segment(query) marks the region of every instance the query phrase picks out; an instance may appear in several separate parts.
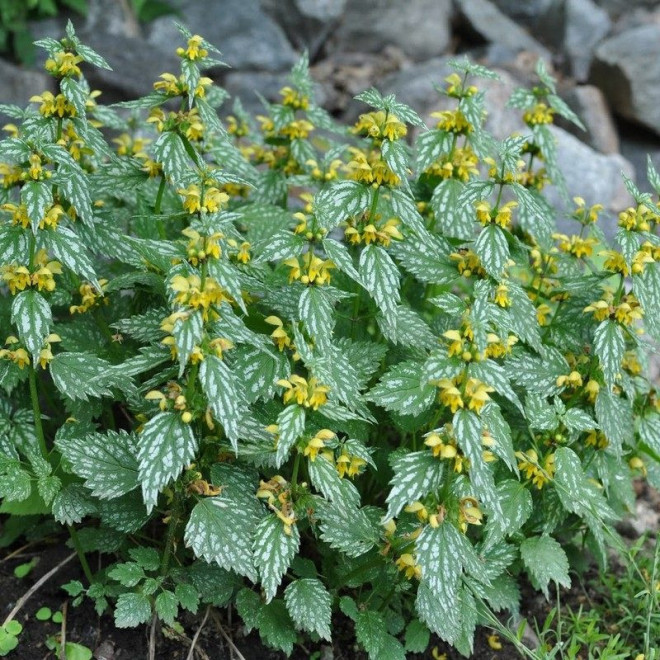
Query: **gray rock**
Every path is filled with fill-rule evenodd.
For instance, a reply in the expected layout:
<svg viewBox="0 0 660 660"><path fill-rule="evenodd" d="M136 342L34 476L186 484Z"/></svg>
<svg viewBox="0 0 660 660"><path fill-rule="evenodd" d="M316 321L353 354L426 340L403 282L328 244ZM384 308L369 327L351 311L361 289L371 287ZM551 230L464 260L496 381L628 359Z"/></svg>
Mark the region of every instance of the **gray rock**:
<svg viewBox="0 0 660 660"><path fill-rule="evenodd" d="M31 96L40 94L44 91L54 91L54 79L45 73L27 70L0 59L0 79L2 83L0 87L0 103L15 104L23 107L27 105Z"/></svg>
<svg viewBox="0 0 660 660"><path fill-rule="evenodd" d="M468 24L470 28L488 42L497 43L508 47L517 52L523 50L534 52L549 61L551 57L550 52L527 32L502 12L492 3L487 0L457 0L456 4L462 16Z"/></svg>
<svg viewBox="0 0 660 660"><path fill-rule="evenodd" d="M558 165L565 178L569 200L576 196L584 198L588 206L600 202L608 212L615 213L628 206L632 201L625 187L621 173L631 178L635 179L635 172L632 164L619 154L602 155L558 126L551 129L557 141ZM611 218L611 222L604 218L600 227L610 239L616 232L616 218ZM548 196L560 209L566 204L555 190L549 189ZM575 223L571 223L571 229L575 230Z"/></svg>
<svg viewBox="0 0 660 660"><path fill-rule="evenodd" d="M570 62L570 72L576 80L584 82L587 78L594 51L598 43L610 32L612 25L609 17L606 11L600 8L591 0L565 0L565 15L563 49L568 55Z"/></svg>
<svg viewBox="0 0 660 660"><path fill-rule="evenodd" d="M545 15L555 0L526 0L522 2L519 0L492 0L502 12L514 20L530 26L537 24L539 18Z"/></svg>
<svg viewBox="0 0 660 660"><path fill-rule="evenodd" d="M608 106L602 93L598 88L591 85L580 85L568 90L564 95L564 99L585 125L586 133L570 122L558 118L556 123L598 151L605 154L620 153L620 144L617 129Z"/></svg>
<svg viewBox="0 0 660 660"><path fill-rule="evenodd" d="M221 50L224 59L232 68L272 71L281 71L289 69L297 61L297 56L287 39L281 27L262 10L258 0L177 0L175 3L191 32L199 34ZM172 52L177 46L182 44L182 38L170 16L154 20L148 27L148 43L164 52Z"/></svg>
<svg viewBox="0 0 660 660"><path fill-rule="evenodd" d="M446 97L440 97L433 85L442 85L444 80L453 70L449 66L450 57L437 57L423 63L409 66L396 73L389 76L383 80L380 86L385 94L395 93L398 100L411 106L423 117L432 110L439 109L442 102Z"/></svg>
<svg viewBox="0 0 660 660"><path fill-rule="evenodd" d="M601 43L596 49L589 79L603 91L610 105L617 114L640 123L660 134L660 25L651 24L632 29L610 38Z"/></svg>
<svg viewBox="0 0 660 660"><path fill-rule="evenodd" d="M89 45L102 55L113 69L112 71L87 66L86 75L92 88L97 87L103 91L102 103L107 103L147 94L153 91L153 84L163 72L179 73L181 60L173 53L154 53L154 48L140 39L105 33L101 31L81 32L79 36L83 42Z"/></svg>
<svg viewBox="0 0 660 660"><path fill-rule="evenodd" d="M265 11L275 19L285 32L290 42L300 49L306 48L313 59L330 36L341 18L346 4L346 0L260 0L261 4Z"/></svg>
<svg viewBox="0 0 660 660"><path fill-rule="evenodd" d="M224 76L223 86L232 98L239 98L245 110L251 115L264 114L264 107L255 92L259 92L268 102L278 102L282 99L278 92L287 82L287 75L282 73L250 72L230 71ZM225 111L231 107L231 100L222 107Z"/></svg>
<svg viewBox="0 0 660 660"><path fill-rule="evenodd" d="M597 4L604 9L611 15L615 17L625 14L639 8L652 8L657 7L657 0L596 0Z"/></svg>
<svg viewBox="0 0 660 660"><path fill-rule="evenodd" d="M366 52L371 53L378 52L388 45L398 47L408 56L416 61L421 61L443 54L450 43L450 23L452 12L451 0L348 0L342 21L329 42L328 48L332 51Z"/></svg>
<svg viewBox="0 0 660 660"><path fill-rule="evenodd" d="M127 3L119 1L109 2L105 0L87 0L87 12L83 29L89 32L100 30L108 34L129 37L140 37L140 26L134 14Z"/></svg>

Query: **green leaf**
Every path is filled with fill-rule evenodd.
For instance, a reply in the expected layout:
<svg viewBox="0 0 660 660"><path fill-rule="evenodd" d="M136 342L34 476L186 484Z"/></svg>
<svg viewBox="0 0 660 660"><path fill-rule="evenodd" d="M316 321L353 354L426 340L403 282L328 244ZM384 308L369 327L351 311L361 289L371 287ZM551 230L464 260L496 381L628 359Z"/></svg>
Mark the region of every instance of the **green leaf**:
<svg viewBox="0 0 660 660"><path fill-rule="evenodd" d="M0 226L0 252L3 256L3 262L6 264L18 263L16 264L29 264L29 244L28 233L23 230L21 226L17 225L16 226L3 222Z"/></svg>
<svg viewBox="0 0 660 660"><path fill-rule="evenodd" d="M415 199L407 192L401 188L394 188L390 190L390 202L394 216L398 218L403 224L406 227L413 231L420 239L427 240L432 240L431 235L426 228L424 220L417 209L417 205Z"/></svg>
<svg viewBox="0 0 660 660"><path fill-rule="evenodd" d="M219 496L204 498L197 503L193 509L186 527L184 537L187 546L192 547L194 554L210 563L215 562L221 567L247 577L255 583L259 577L254 564L252 548L254 535L263 510L254 493L230 487Z"/></svg>
<svg viewBox="0 0 660 660"><path fill-rule="evenodd" d="M47 506L51 505L55 497L61 489L62 483L59 477L52 475L38 477L37 488L39 494Z"/></svg>
<svg viewBox="0 0 660 660"><path fill-rule="evenodd" d="M275 599L269 603L261 606L258 614L257 627L263 641L268 645L276 649L282 650L287 656L291 654L297 635L293 622L290 617L283 600L279 599Z"/></svg>
<svg viewBox="0 0 660 660"><path fill-rule="evenodd" d="M387 252L381 247L372 244L364 248L360 256L359 270L364 288L371 294L375 301L386 317L396 314L396 307L400 299L399 284L400 272Z"/></svg>
<svg viewBox="0 0 660 660"><path fill-rule="evenodd" d="M323 228L329 231L348 218L358 216L371 207L373 193L372 189L358 182L349 180L342 180L324 188L314 197L314 207L317 219Z"/></svg>
<svg viewBox="0 0 660 660"><path fill-rule="evenodd" d="M94 216L91 197L89 192L87 175L67 168L57 172L56 180L61 193L69 203L73 205L77 215L83 222L87 226L93 226L94 222Z"/></svg>
<svg viewBox="0 0 660 660"><path fill-rule="evenodd" d="M660 308L660 264L656 263L647 265L642 274L633 276L633 290L640 303L641 306L645 313L644 318L644 326L648 333L656 340L660 340L660 315L654 312Z"/></svg>
<svg viewBox="0 0 660 660"><path fill-rule="evenodd" d="M321 581L315 578L296 579L288 585L284 594L284 598L289 614L298 629L316 633L323 639L331 641L331 596Z"/></svg>
<svg viewBox="0 0 660 660"><path fill-rule="evenodd" d="M109 362L89 353L66 352L57 354L48 366L56 388L69 399L87 401L91 397L112 396L111 388L125 388L131 383L119 369L115 370Z"/></svg>
<svg viewBox="0 0 660 660"><path fill-rule="evenodd" d="M394 242L390 248L391 252L407 271L411 273L421 282L433 284L447 284L454 281L458 277L458 273L448 256L450 249L436 236L423 239L411 236L402 241Z"/></svg>
<svg viewBox="0 0 660 660"><path fill-rule="evenodd" d="M594 351L599 360L603 375L608 388L613 387L615 383L621 367L621 363L625 350L625 340L621 326L616 321L606 320L599 324L595 331L594 340Z"/></svg>
<svg viewBox="0 0 660 660"><path fill-rule="evenodd" d="M394 475L390 481L391 489L387 498L388 508L386 521L396 517L406 505L420 499L429 493L434 492L442 485L443 469L442 461L434 457L430 451L425 450L394 457L392 464Z"/></svg>
<svg viewBox="0 0 660 660"><path fill-rule="evenodd" d="M300 319L304 324L310 337L321 347L327 347L332 338L334 323L333 307L332 302L328 296L321 288L315 287L306 287L300 297L298 310Z"/></svg>
<svg viewBox="0 0 660 660"><path fill-rule="evenodd" d="M344 244L330 238L327 238L322 241L323 248L328 258L333 261L338 270L344 273L356 282L361 283L361 278L353 263L353 258Z"/></svg>
<svg viewBox="0 0 660 660"><path fill-rule="evenodd" d="M436 388L423 380L423 374L419 363L414 360L397 364L384 374L379 382L367 395L370 400L388 410L393 410L406 415L418 415L427 410L435 400Z"/></svg>
<svg viewBox="0 0 660 660"><path fill-rule="evenodd" d="M475 213L473 204L465 203L461 198L465 190L465 185L452 177L439 183L436 187L430 201L430 205L435 214L437 225L442 231L443 235L463 239L472 239L475 221Z"/></svg>
<svg viewBox="0 0 660 660"><path fill-rule="evenodd" d="M43 296L33 289L27 289L14 296L11 308L11 320L16 326L21 340L32 355L35 365L38 360L39 353L50 331L50 326L53 320L50 306Z"/></svg>
<svg viewBox="0 0 660 660"><path fill-rule="evenodd" d="M419 172L423 172L441 156L449 153L453 139L453 135L447 132L438 129L434 129L420 134L415 143L416 167Z"/></svg>
<svg viewBox="0 0 660 660"><path fill-rule="evenodd" d="M50 182L32 181L27 181L21 189L21 202L26 205L27 214L31 222L32 230L37 235L39 228L39 224L45 216L46 212L51 206L53 202L52 189Z"/></svg>
<svg viewBox="0 0 660 660"><path fill-rule="evenodd" d="M524 484L514 480L506 480L497 484L497 494L502 512L500 516L495 517L488 521L486 547L492 547L507 536L515 533L521 528L531 515L533 506L531 494Z"/></svg>
<svg viewBox="0 0 660 660"><path fill-rule="evenodd" d="M234 360L233 365L234 371L241 374L241 384L248 404L260 399L268 400L272 398L276 390L276 380L287 377L288 371L288 363L284 355L280 353L273 354L256 348L246 347L234 351L233 356Z"/></svg>
<svg viewBox="0 0 660 660"><path fill-rule="evenodd" d="M562 547L550 536L545 535L530 537L524 540L520 547L521 557L530 575L548 599L548 585L551 579L558 584L567 588L571 587L571 581L568 574L569 568L568 560Z"/></svg>
<svg viewBox="0 0 660 660"><path fill-rule="evenodd" d="M189 424L184 423L177 412L161 412L146 423L138 437L139 482L142 488L143 499L149 513L157 503L159 492L193 460L197 451L197 441Z"/></svg>
<svg viewBox="0 0 660 660"><path fill-rule="evenodd" d="M9 464L9 470L4 474L0 474L0 498L8 502L21 502L27 500L32 492L31 477L28 472L20 468L20 464L16 463Z"/></svg>
<svg viewBox="0 0 660 660"><path fill-rule="evenodd" d="M151 617L151 604L148 596L142 593L124 593L118 597L115 609L115 626L118 628L125 628L136 627L149 621Z"/></svg>
<svg viewBox="0 0 660 660"><path fill-rule="evenodd" d="M60 89L68 101L75 107L77 115L83 119L86 115L86 104L88 95L84 87L72 77L65 77L60 80Z"/></svg>
<svg viewBox="0 0 660 660"><path fill-rule="evenodd" d="M173 625L178 614L178 599L174 593L168 590L164 590L155 598L155 609L158 616L163 622L170 626Z"/></svg>
<svg viewBox="0 0 660 660"><path fill-rule="evenodd" d="M403 142L399 141L391 141L385 138L381 145L381 151L383 158L391 170L398 176L401 181L401 185L405 188L409 188L408 177L409 173L408 162L409 159L408 150Z"/></svg>
<svg viewBox="0 0 660 660"><path fill-rule="evenodd" d="M410 653L424 653L428 647L430 639L430 632L427 626L418 619L415 618L410 621L406 627L405 634L405 650Z"/></svg>
<svg viewBox="0 0 660 660"><path fill-rule="evenodd" d="M203 333L203 321L201 311L196 311L177 319L174 324L172 332L175 342L179 364L179 379L183 374L187 363L194 348L200 344Z"/></svg>
<svg viewBox="0 0 660 660"><path fill-rule="evenodd" d="M108 577L118 582L122 585L129 588L135 586L146 577L146 575L142 567L138 564L134 562L126 562L115 565L108 573Z"/></svg>
<svg viewBox="0 0 660 660"><path fill-rule="evenodd" d="M95 497L102 499L113 499L131 491L139 485L136 440L135 436L122 431L118 432L110 431L105 434L95 433L80 437L56 440L56 444L62 455L70 464L74 473L86 480L85 485Z"/></svg>
<svg viewBox="0 0 660 660"><path fill-rule="evenodd" d="M387 634L385 622L381 614L372 610L367 610L358 613L355 623L355 633L357 641L362 645L372 659L378 658L383 645L383 639Z"/></svg>
<svg viewBox="0 0 660 660"><path fill-rule="evenodd" d="M437 339L429 327L418 313L406 306L398 305L393 315L388 316L378 315L377 320L380 329L384 336L389 339L392 343L417 349L430 349L437 346Z"/></svg>
<svg viewBox="0 0 660 660"><path fill-rule="evenodd" d="M564 508L582 517L588 525L598 541L602 544L603 536L602 527L615 520L617 516L608 505L602 492L587 476L584 472L579 458L574 451L567 447L559 447L555 453L555 473L554 478L557 492Z"/></svg>
<svg viewBox="0 0 660 660"><path fill-rule="evenodd" d="M256 264L266 261L280 261L292 257L296 257L302 253L305 243L302 237L287 230L281 230L274 234L255 246L255 253L259 256L254 260Z"/></svg>
<svg viewBox="0 0 660 660"><path fill-rule="evenodd" d="M74 232L60 225L56 230L48 230L40 231L38 237L39 247L47 250L53 258L61 263L75 273L99 288L94 267L88 255L86 247Z"/></svg>
<svg viewBox="0 0 660 660"><path fill-rule="evenodd" d="M378 542L378 533L364 509L353 509L347 511L345 507L327 503L321 500L318 505L318 516L320 520L321 538L333 548L351 557L358 557L369 551Z"/></svg>
<svg viewBox="0 0 660 660"><path fill-rule="evenodd" d="M509 247L505 232L501 228L494 224L488 224L480 233L474 245L474 251L479 257L483 267L487 273L497 280L501 277L502 271L508 260L510 255Z"/></svg>
<svg viewBox="0 0 660 660"><path fill-rule="evenodd" d="M306 414L303 407L296 405L288 405L277 417L278 435L276 461L278 467L282 465L289 457L289 452L304 430Z"/></svg>
<svg viewBox="0 0 660 660"><path fill-rule="evenodd" d="M200 597L198 591L194 585L183 583L178 583L175 588L175 595L181 606L193 614L196 614L198 610Z"/></svg>
<svg viewBox="0 0 660 660"><path fill-rule="evenodd" d="M172 131L166 131L161 134L156 142L153 146L154 155L157 162L161 163L165 174L177 182L182 179L189 166L189 159L183 142L180 136L176 133Z"/></svg>
<svg viewBox="0 0 660 660"><path fill-rule="evenodd" d="M494 388L496 392L512 403L524 414L524 408L519 398L510 385L509 378L503 368L493 360L488 359L478 362L474 362L469 365L468 370L469 377L473 377Z"/></svg>
<svg viewBox="0 0 660 660"><path fill-rule="evenodd" d="M290 565L299 548L300 536L296 524L286 528L284 524L275 514L270 514L259 522L256 528L253 549L254 563L259 572L266 603L270 602L274 597L283 577Z"/></svg>
<svg viewBox="0 0 660 660"><path fill-rule="evenodd" d="M52 512L53 516L58 522L69 525L81 522L84 517L96 512L96 506L85 489L81 485L75 484L70 484L61 490L54 499L52 506Z"/></svg>
<svg viewBox="0 0 660 660"><path fill-rule="evenodd" d="M105 59L90 47L80 43L76 45L76 51L83 59L85 61L99 68L101 68L112 71L112 69Z"/></svg>
<svg viewBox="0 0 660 660"><path fill-rule="evenodd" d="M645 443L655 452L660 455L660 414L654 411L650 411L639 419L639 433L641 440Z"/></svg>
<svg viewBox="0 0 660 660"><path fill-rule="evenodd" d="M609 440L608 451L618 456L621 455L623 445L632 441L634 427L632 406L628 400L609 391L605 388L601 388L596 399L595 407L596 419L600 428Z"/></svg>
<svg viewBox="0 0 660 660"><path fill-rule="evenodd" d="M357 508L360 503L360 497L357 490L350 480L346 479L342 479L336 469L335 465L321 455L313 461L309 460L308 467L309 477L315 489L321 492L327 500L352 508Z"/></svg>

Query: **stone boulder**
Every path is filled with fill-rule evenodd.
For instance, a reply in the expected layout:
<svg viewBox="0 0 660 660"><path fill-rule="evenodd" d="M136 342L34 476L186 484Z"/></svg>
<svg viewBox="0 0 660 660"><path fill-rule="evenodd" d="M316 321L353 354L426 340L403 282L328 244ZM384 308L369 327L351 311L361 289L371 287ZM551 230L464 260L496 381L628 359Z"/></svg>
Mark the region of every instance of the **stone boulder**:
<svg viewBox="0 0 660 660"><path fill-rule="evenodd" d="M452 14L451 0L406 0L406 2L394 2L390 0L348 0L340 23L328 43L328 52L356 52L377 53L387 46L399 47L407 56L416 61L422 61L444 53L451 41L450 22Z"/></svg>
<svg viewBox="0 0 660 660"><path fill-rule="evenodd" d="M222 59L233 68L245 70L270 71L284 71L289 69L298 58L280 26L264 12L258 0L174 0L171 4L175 5L188 28L194 33L200 34L222 52ZM148 43L162 52L171 52L183 42L171 16L155 19L146 29Z"/></svg>
<svg viewBox="0 0 660 660"><path fill-rule="evenodd" d="M40 94L44 91L54 91L54 79L45 73L27 70L0 59L0 79L2 83L0 87L0 103L7 104L15 104L23 107L27 105L31 96Z"/></svg>
<svg viewBox="0 0 660 660"><path fill-rule="evenodd" d="M639 123L660 134L660 25L650 24L625 31L602 42L596 50L590 74L590 81L602 90L611 107L616 114Z"/></svg>
<svg viewBox="0 0 660 660"><path fill-rule="evenodd" d="M262 7L282 28L293 45L300 50L307 49L311 59L315 59L317 53L321 50L341 19L346 5L346 0L260 0Z"/></svg>
<svg viewBox="0 0 660 660"><path fill-rule="evenodd" d="M543 18L537 25L537 33L543 40L557 50L560 55L566 58L565 69L572 77L581 82L587 79L595 48L611 31L612 23L606 11L596 5L593 0L563 0L552 4Z"/></svg>
<svg viewBox="0 0 660 660"><path fill-rule="evenodd" d="M523 28L506 15L494 4L488 0L460 0L457 4L460 15L468 29L487 42L505 46L515 52L522 51L528 51L533 52L543 57L546 61L550 61L551 55L547 48L534 38Z"/></svg>
<svg viewBox="0 0 660 660"><path fill-rule="evenodd" d="M584 131L570 122L558 118L557 124L580 139L584 142L598 151L605 154L620 153L620 143L617 129L610 110L602 93L598 88L592 85L579 85L567 90L564 94L564 99L582 121L586 129Z"/></svg>

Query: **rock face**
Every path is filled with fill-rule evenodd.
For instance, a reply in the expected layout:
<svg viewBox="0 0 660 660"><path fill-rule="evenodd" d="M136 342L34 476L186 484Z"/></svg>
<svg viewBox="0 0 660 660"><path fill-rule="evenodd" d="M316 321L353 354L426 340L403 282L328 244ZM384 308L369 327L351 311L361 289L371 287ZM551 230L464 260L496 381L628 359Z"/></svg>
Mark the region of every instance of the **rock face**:
<svg viewBox="0 0 660 660"><path fill-rule="evenodd" d="M505 46L515 52L523 50L534 52L549 61L551 57L550 52L527 32L502 12L492 3L487 0L461 0L458 4L460 13L471 29L487 41Z"/></svg>
<svg viewBox="0 0 660 660"><path fill-rule="evenodd" d="M651 24L626 31L603 42L596 50L589 79L602 90L615 113L642 124L660 135L660 25Z"/></svg>
<svg viewBox="0 0 660 660"><path fill-rule="evenodd" d="M598 43L610 32L612 24L606 11L600 8L591 0L564 0L563 42L561 50L567 54L569 59L569 71L576 80L583 81L587 79L594 51Z"/></svg>
<svg viewBox="0 0 660 660"><path fill-rule="evenodd" d="M207 2L199 0L180 0L171 4L176 5L190 30L203 36L221 50L223 58L232 68L279 72L289 69L297 60L297 56L280 26L262 10L258 0L223 0L219 2ZM153 21L148 30L148 43L162 52L172 52L174 46L180 44L181 36L173 23L172 17L163 17Z"/></svg>
<svg viewBox="0 0 660 660"><path fill-rule="evenodd" d="M448 46L450 38L451 0L406 0L406 2L395 2L391 0L348 0L341 22L329 43L332 50L355 52L377 52L389 45L398 47L411 59L418 61L442 54Z"/></svg>
<svg viewBox="0 0 660 660"><path fill-rule="evenodd" d="M260 0L262 7L281 26L291 43L298 49L306 48L313 60L341 19L347 0Z"/></svg>
<svg viewBox="0 0 660 660"><path fill-rule="evenodd" d="M579 85L565 93L564 99L583 122L586 132L568 122L556 122L561 126L601 153L608 154L618 153L620 149L620 143L616 127L606 101L602 93L598 88L591 85Z"/></svg>
<svg viewBox="0 0 660 660"><path fill-rule="evenodd" d="M23 107L27 104L31 96L37 95L46 90L54 91L53 77L34 71L28 71L22 68L0 60L0 79L2 83L0 86L0 103L12 104L16 104Z"/></svg>

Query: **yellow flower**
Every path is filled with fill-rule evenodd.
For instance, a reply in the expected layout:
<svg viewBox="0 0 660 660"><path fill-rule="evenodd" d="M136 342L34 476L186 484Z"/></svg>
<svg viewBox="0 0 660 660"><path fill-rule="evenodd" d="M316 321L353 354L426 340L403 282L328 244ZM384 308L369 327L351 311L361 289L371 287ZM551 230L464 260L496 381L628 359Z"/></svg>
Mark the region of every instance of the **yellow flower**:
<svg viewBox="0 0 660 660"><path fill-rule="evenodd" d="M298 109L306 110L309 106L309 97L298 91L288 86L284 86L279 92L282 97L282 105L289 107L295 110L300 110Z"/></svg>
<svg viewBox="0 0 660 660"><path fill-rule="evenodd" d="M303 451L303 455L308 457L313 462L315 461L319 453L325 446L326 442L335 438L336 436L334 432L328 429L322 429L315 434L308 442Z"/></svg>
<svg viewBox="0 0 660 660"><path fill-rule="evenodd" d="M250 243L246 241L241 243L240 248L236 256L237 260L244 264L248 263L251 259L249 251L250 247Z"/></svg>
<svg viewBox="0 0 660 660"><path fill-rule="evenodd" d="M572 389L576 389L582 386L583 382L582 377L580 373L576 371L572 371L567 375L561 375L556 379L556 383L557 387L567 387Z"/></svg>
<svg viewBox="0 0 660 660"><path fill-rule="evenodd" d="M292 343L290 338L284 329L282 320L278 317L274 316L269 316L264 319L267 324L276 326L274 331L270 335L273 339L279 350L282 351L285 347L289 347Z"/></svg>
<svg viewBox="0 0 660 660"><path fill-rule="evenodd" d="M610 317L610 314L613 313L614 309L611 305L611 297L609 296L605 299L601 299L593 302L582 310L586 313L591 312L595 320L600 322Z"/></svg>
<svg viewBox="0 0 660 660"><path fill-rule="evenodd" d="M497 288L495 292L494 301L498 306L505 308L509 307L511 304L511 300L508 294L509 289L508 289L507 285L502 283Z"/></svg>
<svg viewBox="0 0 660 660"><path fill-rule="evenodd" d="M465 386L465 396L469 398L468 409L479 413L484 405L490 400L489 393L494 391L493 388L474 378L469 378Z"/></svg>
<svg viewBox="0 0 660 660"><path fill-rule="evenodd" d="M191 61L205 58L208 54L208 50L202 46L204 41L202 37L198 35L194 35L188 39L188 40L186 49L180 47L175 51L179 57L184 57Z"/></svg>
<svg viewBox="0 0 660 660"><path fill-rule="evenodd" d="M502 650L503 646L498 635L495 633L493 633L487 636L488 645L489 645L491 649L496 650Z"/></svg>
<svg viewBox="0 0 660 660"><path fill-rule="evenodd" d="M549 124L553 122L554 109L550 108L544 103L537 103L532 109L524 113L523 117L523 121L530 126L542 124Z"/></svg>
<svg viewBox="0 0 660 660"><path fill-rule="evenodd" d="M442 404L450 408L452 413L454 413L460 408L464 408L465 405L460 392L453 380L445 378L439 380L437 384L440 389L439 395L439 399Z"/></svg>
<svg viewBox="0 0 660 660"><path fill-rule="evenodd" d="M78 64L83 61L82 57L71 52L63 51L59 51L54 54L52 58L47 59L45 65L45 69L50 73L56 77L65 77L74 75L80 77L82 74Z"/></svg>
<svg viewBox="0 0 660 660"><path fill-rule="evenodd" d="M465 533L469 524L479 526L482 524L483 514L479 507L478 501L472 497L463 497L459 503L459 516L458 521L460 529Z"/></svg>
<svg viewBox="0 0 660 660"><path fill-rule="evenodd" d="M309 121L304 119L299 119L291 122L281 128L279 132L283 136L292 140L297 139L304 139L308 137L310 132L315 129L314 125Z"/></svg>
<svg viewBox="0 0 660 660"><path fill-rule="evenodd" d="M457 109L458 110L447 110L431 113L431 117L437 118L438 120L436 128L446 132L449 132L459 134L469 134L473 129L472 125L461 111Z"/></svg>
<svg viewBox="0 0 660 660"><path fill-rule="evenodd" d="M532 483L540 490L543 486L553 478L555 470L555 458L554 453L547 454L541 466L537 452L533 448L525 452L518 451L514 454L519 460L518 468L522 471L527 479L531 479Z"/></svg>
<svg viewBox="0 0 660 660"><path fill-rule="evenodd" d="M31 282L30 272L26 267L9 265L3 267L3 280L7 285L12 295L14 295L19 291L24 290Z"/></svg>
<svg viewBox="0 0 660 660"><path fill-rule="evenodd" d="M30 98L30 102L40 103L39 111L42 116L47 117L56 116L61 118L66 117L75 117L77 113L75 108L72 104L68 102L67 98L61 93L56 96L49 91L45 91L40 95L35 95Z"/></svg>
<svg viewBox="0 0 660 660"><path fill-rule="evenodd" d="M404 572L406 579L410 580L414 578L421 579L422 574L421 567L417 564L413 555L409 553L404 553L396 560L395 565L397 566L398 570Z"/></svg>
<svg viewBox="0 0 660 660"><path fill-rule="evenodd" d="M316 378L312 377L308 380L298 375L294 374L287 379L281 379L277 381L278 385L285 388L283 396L283 400L285 404L294 401L299 405L317 410L318 408L326 403L329 387L319 384Z"/></svg>

